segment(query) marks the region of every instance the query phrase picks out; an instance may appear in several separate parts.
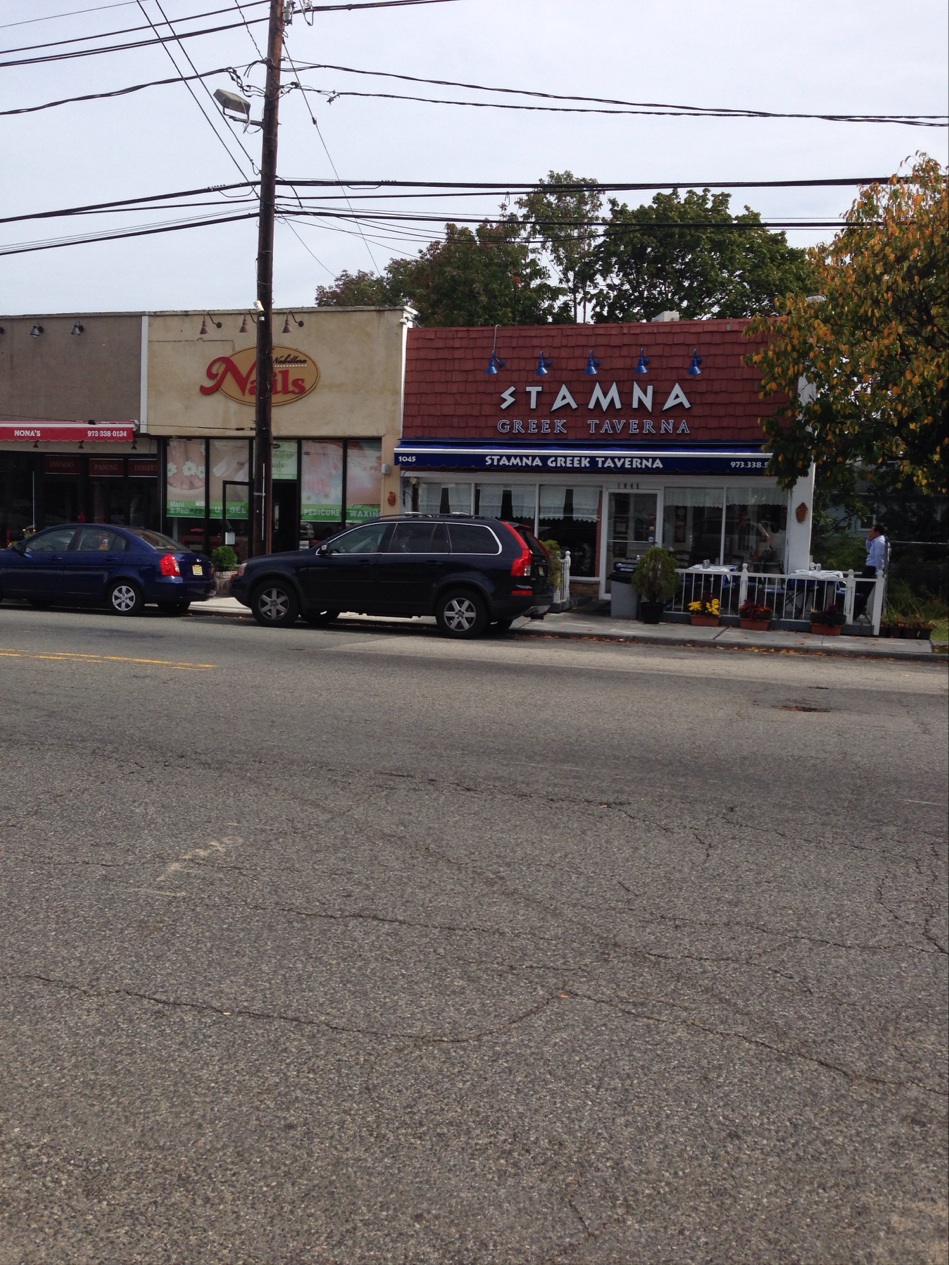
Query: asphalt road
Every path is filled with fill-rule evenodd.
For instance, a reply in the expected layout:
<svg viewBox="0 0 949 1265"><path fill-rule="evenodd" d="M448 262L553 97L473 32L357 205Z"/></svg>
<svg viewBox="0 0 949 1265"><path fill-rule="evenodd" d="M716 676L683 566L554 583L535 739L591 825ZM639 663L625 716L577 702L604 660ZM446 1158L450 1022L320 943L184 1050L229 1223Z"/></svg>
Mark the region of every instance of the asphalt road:
<svg viewBox="0 0 949 1265"><path fill-rule="evenodd" d="M418 627L271 630L197 615L135 619L3 606L0 610L0 1110L0 1265L310 1265L681 1265L929 1265L947 1260L946 1243L946 686L946 667L501 637L457 645Z"/></svg>

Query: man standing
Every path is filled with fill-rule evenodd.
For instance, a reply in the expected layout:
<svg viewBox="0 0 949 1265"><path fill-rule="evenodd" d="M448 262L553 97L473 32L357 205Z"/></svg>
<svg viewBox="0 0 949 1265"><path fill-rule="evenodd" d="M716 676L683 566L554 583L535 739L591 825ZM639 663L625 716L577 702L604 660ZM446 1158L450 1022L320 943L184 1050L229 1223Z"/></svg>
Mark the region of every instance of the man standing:
<svg viewBox="0 0 949 1265"><path fill-rule="evenodd" d="M874 580L883 576L886 567L887 555L887 541L879 524L874 523L869 531L866 542L867 556L861 579L866 580ZM855 606L855 617L865 622L871 622L865 613L870 593L869 584L857 584Z"/></svg>

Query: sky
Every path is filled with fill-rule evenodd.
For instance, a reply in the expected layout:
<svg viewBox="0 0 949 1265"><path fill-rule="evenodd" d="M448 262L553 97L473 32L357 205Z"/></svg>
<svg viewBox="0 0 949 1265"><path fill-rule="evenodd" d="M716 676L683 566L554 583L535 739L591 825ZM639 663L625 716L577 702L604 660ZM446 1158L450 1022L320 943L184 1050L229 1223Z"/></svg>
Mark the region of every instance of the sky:
<svg viewBox="0 0 949 1265"><path fill-rule="evenodd" d="M949 9L943 0L905 0L896 8L879 0L731 0L727 5L691 0L472 0L302 13L300 0L286 35L277 165L281 180L343 180L343 189L285 191L274 237L274 310L312 306L316 288L344 271L381 271L391 257L412 256L461 216L496 216L506 189L463 196L456 190L413 201L370 201L367 194L380 181L453 182L522 186L563 170L604 183L651 182L698 188L715 183L888 177L919 151L949 161L946 127L797 118L676 117L603 111L620 107L497 91L778 114L942 115L949 113ZM257 230L253 189L163 201L165 195L254 181L260 160L261 131L225 121L209 94L217 87L239 92L228 67L250 91L251 118L259 118L269 4L264 0L2 0L0 24L0 312L7 315L252 308L256 292ZM856 187L736 188L731 211L750 206L767 221L839 221L857 196ZM243 212L251 218L203 227L23 252L17 247ZM158 198L154 206L52 218L48 212L145 197ZM371 216L384 206L434 217L433 222L381 224ZM788 230L792 246L831 239L834 228ZM149 22L163 35L230 27L176 43L158 44ZM499 104L574 107L573 112L494 108ZM651 190L617 195L630 206L652 200ZM130 43L142 46L78 57L62 55ZM104 95L166 78L177 82L114 96ZM457 82L472 87L448 87L386 76ZM39 110L31 108L75 97L95 97ZM363 211L361 225L336 216ZM318 217L301 214L306 207L335 212Z"/></svg>

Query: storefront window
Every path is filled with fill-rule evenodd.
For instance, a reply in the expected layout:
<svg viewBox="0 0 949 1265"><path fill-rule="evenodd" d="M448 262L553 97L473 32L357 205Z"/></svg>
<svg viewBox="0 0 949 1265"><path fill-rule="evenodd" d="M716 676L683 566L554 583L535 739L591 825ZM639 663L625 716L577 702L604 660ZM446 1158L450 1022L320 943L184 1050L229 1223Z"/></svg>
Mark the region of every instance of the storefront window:
<svg viewBox="0 0 949 1265"><path fill-rule="evenodd" d="M420 481L408 484L410 504L406 508L414 512L429 513L462 513L467 514L472 512L472 483L441 483L433 481Z"/></svg>
<svg viewBox="0 0 949 1265"><path fill-rule="evenodd" d="M203 521L205 515L206 481L205 440L175 438L168 441L167 450L166 492L166 513L169 518L198 518Z"/></svg>
<svg viewBox="0 0 949 1265"><path fill-rule="evenodd" d="M342 512L342 482L343 450L342 441L306 441L302 446L301 520L305 523L340 523Z"/></svg>
<svg viewBox="0 0 949 1265"><path fill-rule="evenodd" d="M747 562L751 570L780 571L784 566L787 520L787 504L779 502L774 489L727 488L726 496L724 561L729 564L740 565Z"/></svg>
<svg viewBox="0 0 949 1265"><path fill-rule="evenodd" d="M209 486L209 514L212 519L247 522L248 517L248 487L251 477L249 444L243 440L231 440L213 439L210 443L209 457L211 470ZM224 495L226 490L226 512L225 514Z"/></svg>
<svg viewBox="0 0 949 1265"><path fill-rule="evenodd" d="M541 485L539 490L538 535L542 540L555 539L560 547L571 554L571 576L590 577L596 575L597 543L597 526L600 498L600 488L581 486Z"/></svg>
<svg viewBox="0 0 949 1265"><path fill-rule="evenodd" d="M721 488L669 488L665 489L662 546L674 552L678 565L686 566L707 561L720 565L722 559L722 538L724 493Z"/></svg>
<svg viewBox="0 0 949 1265"><path fill-rule="evenodd" d="M474 490L475 501L474 512L479 515L527 524L533 532L535 518L536 502L535 487L531 485L523 486L506 486L499 484L477 484Z"/></svg>
<svg viewBox="0 0 949 1265"><path fill-rule="evenodd" d="M352 440L347 442L346 455L346 523L354 523L378 517L380 513L381 484L381 440Z"/></svg>

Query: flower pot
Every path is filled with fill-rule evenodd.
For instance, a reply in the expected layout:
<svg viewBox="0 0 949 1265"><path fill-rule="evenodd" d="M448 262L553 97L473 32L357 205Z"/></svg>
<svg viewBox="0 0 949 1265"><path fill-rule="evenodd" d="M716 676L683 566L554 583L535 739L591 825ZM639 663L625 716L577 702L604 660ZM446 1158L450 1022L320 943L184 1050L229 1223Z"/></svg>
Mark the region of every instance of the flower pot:
<svg viewBox="0 0 949 1265"><path fill-rule="evenodd" d="M639 603L639 613L641 621L646 624L658 624L661 620L662 614L664 607L664 603L647 601L641 599Z"/></svg>
<svg viewBox="0 0 949 1265"><path fill-rule="evenodd" d="M696 614L691 614L691 624L695 626L714 627L719 626L720 620L719 616Z"/></svg>
<svg viewBox="0 0 949 1265"><path fill-rule="evenodd" d="M771 620L763 620L751 619L740 617L739 622L740 628L752 631L770 631Z"/></svg>
<svg viewBox="0 0 949 1265"><path fill-rule="evenodd" d="M811 622L811 632L823 636L839 636L842 630L840 625L826 625Z"/></svg>

